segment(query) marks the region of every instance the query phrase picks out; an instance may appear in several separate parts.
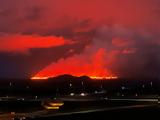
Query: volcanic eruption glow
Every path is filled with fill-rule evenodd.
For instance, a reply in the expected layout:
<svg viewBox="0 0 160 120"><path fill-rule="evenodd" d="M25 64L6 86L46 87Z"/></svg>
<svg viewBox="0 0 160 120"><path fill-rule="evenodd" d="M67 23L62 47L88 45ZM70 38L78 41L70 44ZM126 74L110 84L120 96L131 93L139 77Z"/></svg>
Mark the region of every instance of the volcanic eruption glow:
<svg viewBox="0 0 160 120"><path fill-rule="evenodd" d="M53 63L48 66L39 72L33 77L30 79L35 80L44 80L51 77L54 77L65 74L68 74L79 77L80 76L87 76L93 79L117 79L118 77L113 74L108 70L106 68L106 63L105 59L106 53L105 49L101 48L92 54L93 53L82 55L76 55L72 57L66 59L62 59L57 62L58 63Z"/></svg>

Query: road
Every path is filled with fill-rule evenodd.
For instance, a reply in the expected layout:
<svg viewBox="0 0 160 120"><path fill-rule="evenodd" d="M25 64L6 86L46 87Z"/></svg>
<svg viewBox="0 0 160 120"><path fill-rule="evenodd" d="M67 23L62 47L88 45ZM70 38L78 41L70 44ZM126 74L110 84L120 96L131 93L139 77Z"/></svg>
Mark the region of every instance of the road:
<svg viewBox="0 0 160 120"><path fill-rule="evenodd" d="M43 115L43 117L52 117L59 116L68 115L79 114L83 114L96 112L107 111L113 110L124 109L140 108L155 106L152 104L151 104L149 105L137 105L125 106L117 107L103 108L98 109L84 110L75 112L63 113L59 113L48 115Z"/></svg>
<svg viewBox="0 0 160 120"><path fill-rule="evenodd" d="M159 102L158 99L135 99L137 98L131 99L124 99L120 98L122 99L109 99L112 101L135 101L139 102L137 101L141 102L139 101L144 102L157 102L158 103Z"/></svg>
<svg viewBox="0 0 160 120"><path fill-rule="evenodd" d="M122 112L120 111L127 110L128 113L128 110L135 109L137 110L145 108L144 109L144 110L147 108L156 108L157 110L158 103L158 99L153 98L147 99L149 98L143 99L138 98L140 99L132 98L134 99L128 98L116 98L112 99L106 99L104 103L103 101L102 104L96 103L98 104L87 106L88 107L83 106L83 104L81 103L85 102L84 99L79 99L79 103L78 101L77 103L78 99L72 99L68 100L66 99L67 103L69 100L69 104L72 104L74 100L75 102L76 100L76 104L82 104L81 108L78 107L70 110L65 110L66 108L64 110L60 111L49 111L44 109L44 110L37 111L29 113L16 113L16 115L12 115L13 116L17 118L24 117L24 116L29 118L35 120L46 118L62 118L68 116L75 116L75 115L80 117L84 115L98 113L102 113L106 114L106 113L110 113L110 111L119 111L120 114ZM0 120L11 120L8 118L11 118L11 115L10 113L6 114L6 113L4 114L0 114ZM64 98L63 100L65 100ZM90 100L89 102L91 102ZM105 113L104 112L105 110Z"/></svg>

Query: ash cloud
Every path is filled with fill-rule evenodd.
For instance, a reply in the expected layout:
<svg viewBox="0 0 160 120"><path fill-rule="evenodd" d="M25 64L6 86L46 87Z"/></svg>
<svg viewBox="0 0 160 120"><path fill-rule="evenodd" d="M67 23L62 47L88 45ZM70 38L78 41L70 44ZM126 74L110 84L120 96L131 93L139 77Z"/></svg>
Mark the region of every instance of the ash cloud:
<svg viewBox="0 0 160 120"><path fill-rule="evenodd" d="M128 28L121 25L115 24L111 26L104 25L97 28L94 35L92 37L92 41L86 45L85 50L79 54L75 54L65 59L61 59L56 62L54 62L47 66L38 73L37 72L37 76L53 76L63 74L82 75L88 75L90 76L95 75L99 76L116 75L123 78L159 78L160 64L159 62L160 58L160 48L159 39L154 36L153 34L149 34L147 31L143 31L135 29ZM98 54L102 52L104 54Z"/></svg>
<svg viewBox="0 0 160 120"><path fill-rule="evenodd" d="M160 71L160 61L159 63L160 57L160 47L159 40L160 36L155 35L151 34L147 31L143 30L143 31L135 29L127 28L123 26L119 25L115 25L111 26L104 26L100 28L97 32L97 34L94 39L93 46L94 46L98 49L99 48L105 48L107 52L106 53L106 58L107 66L106 64L107 69L111 70L111 71L119 76L123 77L136 78L146 78L150 77L152 78L156 78L160 77L159 73Z"/></svg>

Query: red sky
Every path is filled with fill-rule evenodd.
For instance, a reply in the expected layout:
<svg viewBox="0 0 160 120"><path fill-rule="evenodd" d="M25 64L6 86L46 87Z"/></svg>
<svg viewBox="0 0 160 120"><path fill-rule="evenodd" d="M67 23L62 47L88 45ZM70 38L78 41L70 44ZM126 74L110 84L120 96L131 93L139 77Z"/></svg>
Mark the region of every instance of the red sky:
<svg viewBox="0 0 160 120"><path fill-rule="evenodd" d="M42 72L42 70L46 72L41 75L60 74L68 73L73 74L72 68L77 72L74 73L78 75L82 73L87 74L92 74L98 69L100 70L96 72L97 75L112 74L124 77L157 77L160 66L158 61L160 60L160 44L159 40L160 26L159 22L160 20L159 13L160 15L160 4L159 0L16 0L12 1L8 0L0 0L0 58L1 56L0 64L2 67L0 70L0 77L30 77ZM96 55L103 49L104 53L97 59ZM104 62L101 62L102 58ZM64 69L65 66L68 69Z"/></svg>

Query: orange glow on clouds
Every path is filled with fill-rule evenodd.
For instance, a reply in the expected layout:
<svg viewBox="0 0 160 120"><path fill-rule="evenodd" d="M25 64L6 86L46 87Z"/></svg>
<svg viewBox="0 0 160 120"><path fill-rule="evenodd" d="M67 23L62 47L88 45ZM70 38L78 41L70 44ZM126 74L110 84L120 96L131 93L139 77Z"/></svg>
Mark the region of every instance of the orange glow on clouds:
<svg viewBox="0 0 160 120"><path fill-rule="evenodd" d="M35 80L42 79L44 80L44 78L47 79L47 78L56 76L65 74L69 74L75 76L84 76L84 75L88 76L93 79L117 79L117 77L111 73L111 72L106 69L105 60L105 49L101 48L97 50L95 54L90 55L86 56L88 55L82 57L81 55L76 55L73 57L68 58L66 59L62 59L57 62L58 63L53 63L48 66L39 72L33 77L31 79Z"/></svg>
<svg viewBox="0 0 160 120"><path fill-rule="evenodd" d="M19 52L21 53L28 52L28 49L35 48L46 48L60 46L66 44L68 44L73 43L69 40L67 40L62 37L50 36L31 35L25 35L16 34L12 35L5 35L1 36L0 40L1 42L0 47L0 51L7 52Z"/></svg>

